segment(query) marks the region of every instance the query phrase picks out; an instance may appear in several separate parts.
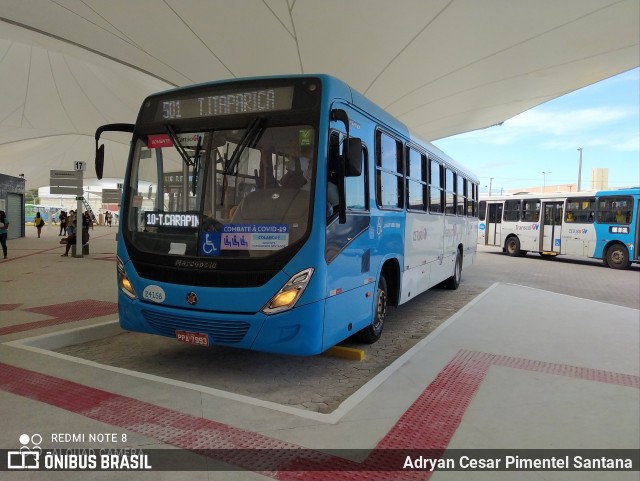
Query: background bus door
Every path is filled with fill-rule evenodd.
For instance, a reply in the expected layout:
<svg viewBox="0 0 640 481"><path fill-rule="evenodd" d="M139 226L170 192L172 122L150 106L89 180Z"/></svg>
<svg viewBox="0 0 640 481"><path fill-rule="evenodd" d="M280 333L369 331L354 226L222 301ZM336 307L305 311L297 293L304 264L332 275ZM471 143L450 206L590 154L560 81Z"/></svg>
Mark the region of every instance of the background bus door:
<svg viewBox="0 0 640 481"><path fill-rule="evenodd" d="M503 207L503 203L488 203L487 207L488 209L487 217L486 238L485 243L488 245L492 245L501 246L501 224Z"/></svg>
<svg viewBox="0 0 640 481"><path fill-rule="evenodd" d="M543 202L542 206L543 214L543 222L541 228L541 250L544 252L553 252L560 253L561 245L562 220L563 214L563 201L557 202Z"/></svg>
<svg viewBox="0 0 640 481"><path fill-rule="evenodd" d="M636 206L635 219L635 227L634 248L633 259L640 260L640 200L639 198Z"/></svg>

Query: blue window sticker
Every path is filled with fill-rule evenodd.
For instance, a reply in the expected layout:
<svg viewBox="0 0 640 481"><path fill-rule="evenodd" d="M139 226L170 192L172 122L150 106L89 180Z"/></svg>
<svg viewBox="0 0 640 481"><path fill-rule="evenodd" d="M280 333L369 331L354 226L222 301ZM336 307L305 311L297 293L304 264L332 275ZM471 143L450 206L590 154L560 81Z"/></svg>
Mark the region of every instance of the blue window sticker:
<svg viewBox="0 0 640 481"><path fill-rule="evenodd" d="M218 256L220 252L220 248L221 236L219 232L203 232L203 235L201 237L200 250L200 254L206 256Z"/></svg>

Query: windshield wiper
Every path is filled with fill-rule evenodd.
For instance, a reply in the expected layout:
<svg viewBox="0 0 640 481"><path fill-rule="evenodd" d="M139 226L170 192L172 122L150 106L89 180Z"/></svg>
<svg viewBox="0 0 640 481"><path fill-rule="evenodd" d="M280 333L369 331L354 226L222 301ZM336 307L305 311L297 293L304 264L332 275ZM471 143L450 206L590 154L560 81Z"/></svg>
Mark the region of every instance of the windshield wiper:
<svg viewBox="0 0 640 481"><path fill-rule="evenodd" d="M263 125L264 123L264 118L256 117L247 128L243 136L233 152L230 158L228 156L228 143L227 146L227 151L225 154L225 158L221 193L220 206L224 205L224 201L228 184L227 180L227 176L233 174L240 160L242 154L247 147L254 147L264 131Z"/></svg>
<svg viewBox="0 0 640 481"><path fill-rule="evenodd" d="M182 145L179 141L175 132L175 131L171 125L167 125L166 128L167 132L171 138L174 145L181 156L186 165L189 166L193 165L193 161L190 158L188 154Z"/></svg>
<svg viewBox="0 0 640 481"><path fill-rule="evenodd" d="M225 175L232 174L239 161L242 154L247 147L254 147L263 131L262 126L265 120L257 117L252 121L234 150L230 158L226 160L224 173Z"/></svg>
<svg viewBox="0 0 640 481"><path fill-rule="evenodd" d="M202 148L202 136L199 134L197 144L193 160L189 155L184 146L180 143L173 127L169 123L166 128L166 129L176 149L181 156L187 167L193 167L192 176L192 192L195 196L197 185L197 176L199 171L200 159L200 155Z"/></svg>
<svg viewBox="0 0 640 481"><path fill-rule="evenodd" d="M192 194L195 195L196 193L198 178L200 167L200 156L202 148L202 136L198 135L198 140L194 156L193 162L192 185Z"/></svg>

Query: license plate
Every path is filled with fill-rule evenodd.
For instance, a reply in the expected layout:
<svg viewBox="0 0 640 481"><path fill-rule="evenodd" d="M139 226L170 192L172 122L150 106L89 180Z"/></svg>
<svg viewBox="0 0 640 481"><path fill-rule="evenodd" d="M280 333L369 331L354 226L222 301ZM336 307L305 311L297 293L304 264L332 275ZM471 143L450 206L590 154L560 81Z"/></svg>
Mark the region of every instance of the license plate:
<svg viewBox="0 0 640 481"><path fill-rule="evenodd" d="M209 339L207 334L190 332L186 331L176 330L176 339L181 342L197 345L204 346L209 346Z"/></svg>

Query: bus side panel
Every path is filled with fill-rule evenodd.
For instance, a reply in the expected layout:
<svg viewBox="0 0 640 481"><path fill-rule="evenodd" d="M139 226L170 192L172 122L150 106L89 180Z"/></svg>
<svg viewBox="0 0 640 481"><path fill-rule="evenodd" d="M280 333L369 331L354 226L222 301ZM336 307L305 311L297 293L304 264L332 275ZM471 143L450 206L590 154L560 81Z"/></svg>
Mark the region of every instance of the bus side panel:
<svg viewBox="0 0 640 481"><path fill-rule="evenodd" d="M592 257L595 249L595 244L596 238L595 229L593 224L570 223L564 222L562 231L561 254L573 255L583 257Z"/></svg>
<svg viewBox="0 0 640 481"><path fill-rule="evenodd" d="M325 329L323 335L323 351L338 343L372 323L373 307L373 301L375 297L376 286L375 281L368 284L352 289L348 291L333 295L326 300L325 305Z"/></svg>
<svg viewBox="0 0 640 481"><path fill-rule="evenodd" d="M458 254L458 246L463 244L464 225L465 219L452 215L444 215L444 221L443 250L442 261L433 263L431 273L431 281L433 286L447 279L453 275L456 258Z"/></svg>
<svg viewBox="0 0 640 481"><path fill-rule="evenodd" d="M363 285L372 284L367 288L371 290L376 276L372 269L372 250L371 239L375 231L368 215L360 216L348 214L348 223L339 225L335 218L327 232L327 251L338 249L337 245L346 244L327 266L326 286L324 295L326 299L324 323L324 330L322 334L322 343L325 349L348 337L371 322L372 304L373 300L364 296ZM352 224L351 220L356 220L359 216L362 223L354 222L355 230L351 231L347 228ZM366 221L366 228L358 234L359 226L365 226ZM345 238L349 238L355 235L349 242Z"/></svg>
<svg viewBox="0 0 640 481"><path fill-rule="evenodd" d="M541 250L538 243L540 235L540 226L539 222L515 222L503 223L503 227L509 225L510 229L509 230L516 233L520 242L520 246L521 250L536 252Z"/></svg>
<svg viewBox="0 0 640 481"><path fill-rule="evenodd" d="M476 240L478 237L478 219L474 217L467 217L464 226L466 232L463 241L463 269L472 265L475 261L477 250L477 244Z"/></svg>
<svg viewBox="0 0 640 481"><path fill-rule="evenodd" d="M439 265L443 252L443 244L442 235L444 228L444 215L438 215L415 213L408 212L406 216L405 235L405 263L403 275L401 304L432 287L435 283L431 280L431 265L437 261Z"/></svg>

